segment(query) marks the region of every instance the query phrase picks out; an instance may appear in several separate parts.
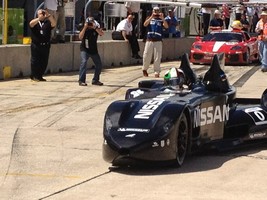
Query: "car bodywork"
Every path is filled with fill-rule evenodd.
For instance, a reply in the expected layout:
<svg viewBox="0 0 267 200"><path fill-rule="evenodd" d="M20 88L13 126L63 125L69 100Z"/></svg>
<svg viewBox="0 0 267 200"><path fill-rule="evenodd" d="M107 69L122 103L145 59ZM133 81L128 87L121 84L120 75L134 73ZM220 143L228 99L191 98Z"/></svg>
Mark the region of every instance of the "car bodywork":
<svg viewBox="0 0 267 200"><path fill-rule="evenodd" d="M120 165L129 165L142 162L162 162L173 161L180 166L183 164L185 156L189 153L196 151L208 144L218 147L223 143L227 143L227 145L234 146L248 140L262 139L267 137L266 131L267 125L266 91L263 95L261 99L253 99L235 98L236 92L234 87L229 85L227 78L220 66L217 54L214 58L210 68L203 78L196 78L196 75L190 66L188 55L184 54L180 68L183 70L186 76L187 89L177 90L164 85L163 81L155 80L139 81L139 87L127 90L125 100L116 101L110 104L105 114L103 133L104 140L103 145L103 158L115 166Z"/></svg>
<svg viewBox="0 0 267 200"><path fill-rule="evenodd" d="M251 37L247 32L241 31L236 31L225 30L221 31L214 31L209 33L202 38L198 36L196 37L196 41L191 45L190 61L195 64L210 64L212 61L214 55L220 53L224 53L225 59L225 64L239 65L242 64L248 64L254 61L258 60L258 42L256 37Z"/></svg>

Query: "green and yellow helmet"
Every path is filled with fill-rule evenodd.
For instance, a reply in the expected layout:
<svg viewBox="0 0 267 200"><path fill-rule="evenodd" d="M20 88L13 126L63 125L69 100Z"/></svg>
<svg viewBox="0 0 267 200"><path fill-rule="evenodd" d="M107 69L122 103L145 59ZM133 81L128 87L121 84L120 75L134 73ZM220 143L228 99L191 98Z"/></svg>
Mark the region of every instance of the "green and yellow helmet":
<svg viewBox="0 0 267 200"><path fill-rule="evenodd" d="M164 76L164 84L170 86L179 86L181 88L185 82L185 77L184 72L180 69L178 69L174 67L173 67L167 71Z"/></svg>

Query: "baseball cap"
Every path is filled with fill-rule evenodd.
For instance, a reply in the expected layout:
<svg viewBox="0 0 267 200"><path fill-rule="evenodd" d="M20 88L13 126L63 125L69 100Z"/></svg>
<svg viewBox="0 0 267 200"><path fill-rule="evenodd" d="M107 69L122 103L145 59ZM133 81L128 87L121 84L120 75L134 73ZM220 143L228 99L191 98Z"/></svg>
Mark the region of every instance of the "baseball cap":
<svg viewBox="0 0 267 200"><path fill-rule="evenodd" d="M154 10L159 10L159 6L158 8L157 6L152 9Z"/></svg>

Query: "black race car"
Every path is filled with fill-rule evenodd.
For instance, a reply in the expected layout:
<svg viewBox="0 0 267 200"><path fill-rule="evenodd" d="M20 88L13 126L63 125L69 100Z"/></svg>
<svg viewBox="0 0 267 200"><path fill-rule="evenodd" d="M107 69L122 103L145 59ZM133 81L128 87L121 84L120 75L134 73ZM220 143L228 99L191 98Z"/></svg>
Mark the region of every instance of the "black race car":
<svg viewBox="0 0 267 200"><path fill-rule="evenodd" d="M267 138L267 89L263 94L261 99L235 98L236 92L234 87L230 85L224 72L219 65L218 55L214 56L211 66L202 78L198 78L190 66L188 56L186 53L182 59L181 65L179 69L183 70L188 88L181 90L176 90L164 84L164 81L154 80L148 80L139 82L139 87L127 90L125 100L112 102L107 109L104 120L104 124L103 135L104 139L103 148L103 157L105 161L112 163L113 166L130 165L138 163L175 161L180 167L183 163L186 155L208 145L219 148L225 146L229 147L238 145L247 141L262 139Z"/></svg>

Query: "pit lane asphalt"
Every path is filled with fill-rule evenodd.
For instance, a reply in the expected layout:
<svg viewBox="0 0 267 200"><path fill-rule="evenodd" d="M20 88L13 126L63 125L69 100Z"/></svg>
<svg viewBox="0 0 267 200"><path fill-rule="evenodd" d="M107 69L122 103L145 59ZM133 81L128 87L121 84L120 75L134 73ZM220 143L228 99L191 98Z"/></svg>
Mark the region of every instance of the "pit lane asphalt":
<svg viewBox="0 0 267 200"><path fill-rule="evenodd" d="M189 157L181 168L164 167L164 168L127 169L109 170L110 164L103 161L101 152L103 119L106 108L113 101L124 98L125 91L129 88L137 86L138 81L144 80L141 73L141 66L130 66L118 68L107 69L102 72L101 79L105 85L101 87L97 86L79 87L77 81L79 72L57 74L46 76L48 82L32 82L28 79L14 79L0 82L0 183L0 199L26 199L91 199L95 200L112 199L127 200L146 199L217 199L266 199L267 163L267 145L263 143L258 145L218 154L213 152L206 153ZM229 83L237 85L237 97L260 97L267 84L267 73L262 73L257 67L249 66L225 66L225 70L229 78ZM163 72L173 66L179 67L179 62L168 62L162 64ZM193 66L196 70L202 73L206 66ZM91 79L93 70L89 70L86 78ZM154 79L151 72L149 79Z"/></svg>

